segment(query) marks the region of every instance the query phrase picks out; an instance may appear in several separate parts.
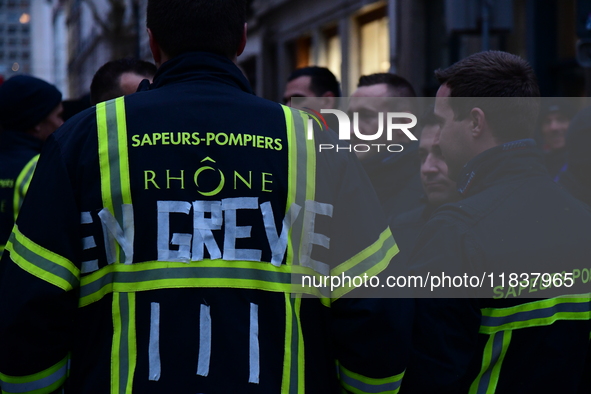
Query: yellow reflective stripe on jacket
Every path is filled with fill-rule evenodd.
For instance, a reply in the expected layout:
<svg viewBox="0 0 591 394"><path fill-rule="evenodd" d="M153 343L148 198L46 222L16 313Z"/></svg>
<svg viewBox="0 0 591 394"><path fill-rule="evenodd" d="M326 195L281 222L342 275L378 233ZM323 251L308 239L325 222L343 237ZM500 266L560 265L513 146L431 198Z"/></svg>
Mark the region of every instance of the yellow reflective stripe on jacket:
<svg viewBox="0 0 591 394"><path fill-rule="evenodd" d="M307 140L306 126L308 117L307 113L286 106L282 106L285 115L288 146L288 188L285 212L289 211L294 203L303 209L307 200L314 200L315 196L316 174L316 164L315 143L313 139ZM285 287L286 307L285 348L282 384L282 393L297 394L305 392L305 384L304 346L300 315L301 297L291 298L288 292L299 293L303 291L319 296L322 303L327 306L331 305L327 294L320 294L327 289L310 289L295 285L300 281L290 275L287 279L291 284ZM286 259L286 265L277 268L294 273L299 272L311 275L317 275L313 270L298 265L300 260L300 247L303 237L303 220L300 218L293 223L288 236L288 243Z"/></svg>
<svg viewBox="0 0 591 394"><path fill-rule="evenodd" d="M305 126L307 123L308 116L305 112L282 105L286 122L288 146L288 189L285 213L287 212L294 203L304 209L306 201L313 201L315 197L316 175L316 156L314 139L308 140ZM288 244L286 260L286 265L298 264L300 253L299 247L302 243L303 235L303 220L300 216L293 224L288 237ZM294 248L295 245L299 246Z"/></svg>
<svg viewBox="0 0 591 394"><path fill-rule="evenodd" d="M392 235L391 231L388 226L380 235L377 241L345 262L331 270L331 276L339 276L343 275L351 277L367 275L370 276L376 275L385 269L393 257L400 251ZM333 299L341 297L355 288L351 282L351 286L343 286L334 290L332 296Z"/></svg>
<svg viewBox="0 0 591 394"><path fill-rule="evenodd" d="M104 206L111 211L116 218L120 217L121 212L119 206L123 204L131 204L131 196L126 121L124 96L107 102L97 104L96 108L97 114L97 128L99 140L99 156L101 175L101 188Z"/></svg>
<svg viewBox="0 0 591 394"><path fill-rule="evenodd" d="M338 364L339 379L340 379L342 385L349 391L355 394L395 394L399 392L404 372L387 378L370 378L349 370L340 364Z"/></svg>
<svg viewBox="0 0 591 394"><path fill-rule="evenodd" d="M480 372L475 380L470 386L469 394L494 394L498 383L501 367L512 337L512 331L501 331L490 335L484 349L482 366Z"/></svg>
<svg viewBox="0 0 591 394"><path fill-rule="evenodd" d="M125 223L126 219L123 213L123 205L132 205L130 180L125 105L124 97L97 104L96 111L100 173L101 177L101 190L103 205L113 216L124 230L129 224L133 229L133 223ZM137 356L135 324L135 293L126 294L126 289L116 290L112 288L107 292L113 292L112 306L114 330L111 357L111 394L124 394L132 391ZM109 267L119 267L126 257L118 242L115 263ZM83 297L81 293L81 305Z"/></svg>
<svg viewBox="0 0 591 394"><path fill-rule="evenodd" d="M290 394L301 394L305 393L305 361L304 344L300 318L301 296L292 297L287 293L285 294L286 316L286 324L283 371L281 393Z"/></svg>
<svg viewBox="0 0 591 394"><path fill-rule="evenodd" d="M1 258L3 253L5 249L5 245L0 245L0 258Z"/></svg>
<svg viewBox="0 0 591 394"><path fill-rule="evenodd" d="M131 393L133 390L133 379L136 365L137 351L136 335L135 312L135 293L113 292L112 311L114 328L113 335L111 372L111 392L122 393Z"/></svg>
<svg viewBox="0 0 591 394"><path fill-rule="evenodd" d="M126 122L124 96L107 102L97 104L96 109L100 169L101 179L101 190L103 205L113 216L117 221L123 230L127 227L123 212L123 204L132 205L130 179ZM119 244L116 244L117 251L116 256L116 263L125 261L124 253Z"/></svg>
<svg viewBox="0 0 591 394"><path fill-rule="evenodd" d="M313 275L313 271L307 267L282 265L278 268L268 263L249 261L234 261L230 263L220 260L205 260L191 263L154 261L130 264L111 264L81 278L79 307L83 307L99 300L107 294L115 292L134 292L160 289L181 288L233 288L254 289L287 293L305 291L311 294L328 299L329 295L320 293L323 289L311 288L299 288L292 283L292 275Z"/></svg>
<svg viewBox="0 0 591 394"><path fill-rule="evenodd" d="M584 294L559 297L531 302L507 308L485 308L481 310L482 314L480 330L481 334L492 334L501 331L549 325L559 320L591 320L591 294Z"/></svg>
<svg viewBox="0 0 591 394"><path fill-rule="evenodd" d="M293 111L291 108L282 105L286 122L286 132L288 151L288 160L287 173L288 186L285 212L287 212L293 204L297 204L296 200L302 197L297 195L298 155L298 149L297 145L298 137L294 121ZM297 255L300 251L293 247L295 243L294 237L300 239L300 233L294 230L296 225L299 225L297 220L289 231L286 258L286 265L292 265L294 261L298 261ZM301 200L299 206L301 206Z"/></svg>
<svg viewBox="0 0 591 394"><path fill-rule="evenodd" d="M0 373L0 385L2 390L2 394L25 393L32 394L43 394L50 393L60 388L64 383L68 374L68 367L69 355L59 362L43 371L35 374L24 376L11 376Z"/></svg>
<svg viewBox="0 0 591 394"><path fill-rule="evenodd" d="M29 187L40 156L41 155L37 154L25 165L17 177L16 182L14 186L13 203L13 207L14 219L16 220L24 199Z"/></svg>
<svg viewBox="0 0 591 394"><path fill-rule="evenodd" d="M5 249L10 252L11 259L22 269L37 277L62 289L68 291L78 286L80 277L80 270L71 262L67 259L55 253L48 250L34 242L21 233L17 225L15 225Z"/></svg>

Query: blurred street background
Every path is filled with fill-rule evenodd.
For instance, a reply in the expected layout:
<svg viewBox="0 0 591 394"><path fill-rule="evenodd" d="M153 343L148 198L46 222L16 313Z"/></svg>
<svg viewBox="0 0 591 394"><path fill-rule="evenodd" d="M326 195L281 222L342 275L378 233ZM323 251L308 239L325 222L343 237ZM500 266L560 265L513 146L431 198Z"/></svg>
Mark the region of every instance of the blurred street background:
<svg viewBox="0 0 591 394"><path fill-rule="evenodd" d="M389 71L407 78L421 96L433 96L438 86L432 70L445 67L473 53L488 49L498 49L516 54L526 59L535 69L543 96L589 96L589 79L586 66L591 66L591 51L587 42L591 36L591 0L276 0L250 0L249 5L249 41L239 63L258 95L276 101L280 100L288 76L294 69L309 65L327 66L342 83L343 96L351 95L360 75ZM65 99L75 99L88 93L92 77L100 66L110 60L130 56L152 61L145 26L146 0L0 0L0 81L17 74L30 74L54 84L63 92Z"/></svg>

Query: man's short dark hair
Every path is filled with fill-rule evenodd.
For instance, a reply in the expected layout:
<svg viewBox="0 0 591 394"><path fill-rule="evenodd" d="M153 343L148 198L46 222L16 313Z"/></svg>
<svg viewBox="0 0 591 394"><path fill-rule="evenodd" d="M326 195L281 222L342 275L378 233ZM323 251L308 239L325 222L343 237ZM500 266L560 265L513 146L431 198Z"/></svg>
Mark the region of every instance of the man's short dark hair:
<svg viewBox="0 0 591 394"><path fill-rule="evenodd" d="M392 97L400 96L403 97L416 97L416 92L408 80L396 74L388 73L377 73L369 75L361 76L359 80L358 87L372 86L379 84L386 84L392 93Z"/></svg>
<svg viewBox="0 0 591 394"><path fill-rule="evenodd" d="M288 82L300 77L307 76L311 76L310 89L316 95L320 97L327 92L332 92L335 97L341 97L340 83L332 72L327 68L315 66L311 66L298 69L292 72L288 79Z"/></svg>
<svg viewBox="0 0 591 394"><path fill-rule="evenodd" d="M149 0L147 8L147 27L151 30L153 37L165 54L172 58L186 52L201 51L211 52L231 58L236 55L241 42L246 16L246 0Z"/></svg>
<svg viewBox="0 0 591 394"><path fill-rule="evenodd" d="M487 51L474 54L457 62L448 68L436 70L435 75L441 84L449 87L451 97L469 97L482 98L501 97L512 98L505 100L478 99L462 100L452 100L450 104L454 112L454 119L459 120L465 119L473 108L477 107L482 109L491 125L494 135L498 142L502 143L525 138L531 138L537 119L539 108L539 99L532 99L540 96L539 89L534 71L528 63L518 56L500 51Z"/></svg>
<svg viewBox="0 0 591 394"><path fill-rule="evenodd" d="M117 97L121 96L125 93L121 92L120 79L121 75L128 72L143 76L149 79L153 78L157 70L156 66L149 62L132 58L125 58L111 61L106 63L98 69L93 78L90 89L90 101L92 105Z"/></svg>

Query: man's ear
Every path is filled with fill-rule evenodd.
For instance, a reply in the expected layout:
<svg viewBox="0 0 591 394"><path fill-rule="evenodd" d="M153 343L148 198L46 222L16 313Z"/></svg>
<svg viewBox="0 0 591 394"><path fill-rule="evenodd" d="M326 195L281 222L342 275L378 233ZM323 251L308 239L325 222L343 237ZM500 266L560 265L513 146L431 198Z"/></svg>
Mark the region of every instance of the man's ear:
<svg viewBox="0 0 591 394"><path fill-rule="evenodd" d="M482 110L482 109L476 107L472 109L470 113L471 127L471 133L473 137L478 138L488 129L488 125L487 121L486 116Z"/></svg>
<svg viewBox="0 0 591 394"><path fill-rule="evenodd" d="M149 44L152 55L156 65L160 66L162 62L162 53L159 45L154 38L153 34L149 28L147 28L147 30L149 37Z"/></svg>
<svg viewBox="0 0 591 394"><path fill-rule="evenodd" d="M245 48L247 40L247 23L245 23L244 26L242 35L239 47L238 46L238 50L236 54L237 57L241 55L243 52Z"/></svg>

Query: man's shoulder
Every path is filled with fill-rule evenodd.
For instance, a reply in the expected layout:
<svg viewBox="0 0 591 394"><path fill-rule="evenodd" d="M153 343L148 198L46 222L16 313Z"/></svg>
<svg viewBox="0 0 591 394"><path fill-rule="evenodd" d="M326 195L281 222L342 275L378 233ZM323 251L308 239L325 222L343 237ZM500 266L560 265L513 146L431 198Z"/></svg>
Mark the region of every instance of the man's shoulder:
<svg viewBox="0 0 591 394"><path fill-rule="evenodd" d="M394 217L390 222L390 227L392 228L405 227L409 225L414 226L420 226L425 225L426 221L423 215L428 205L424 204L419 207L407 212L402 213Z"/></svg>
<svg viewBox="0 0 591 394"><path fill-rule="evenodd" d="M477 216L479 212L477 208L473 204L469 197L468 199L462 200L458 202L443 204L433 212L428 222L447 223L453 224L456 223L470 223L474 221L475 216Z"/></svg>
<svg viewBox="0 0 591 394"><path fill-rule="evenodd" d="M64 141L78 137L85 136L88 132L96 130L96 107L93 106L80 112L69 119L57 130L52 135L56 141Z"/></svg>

